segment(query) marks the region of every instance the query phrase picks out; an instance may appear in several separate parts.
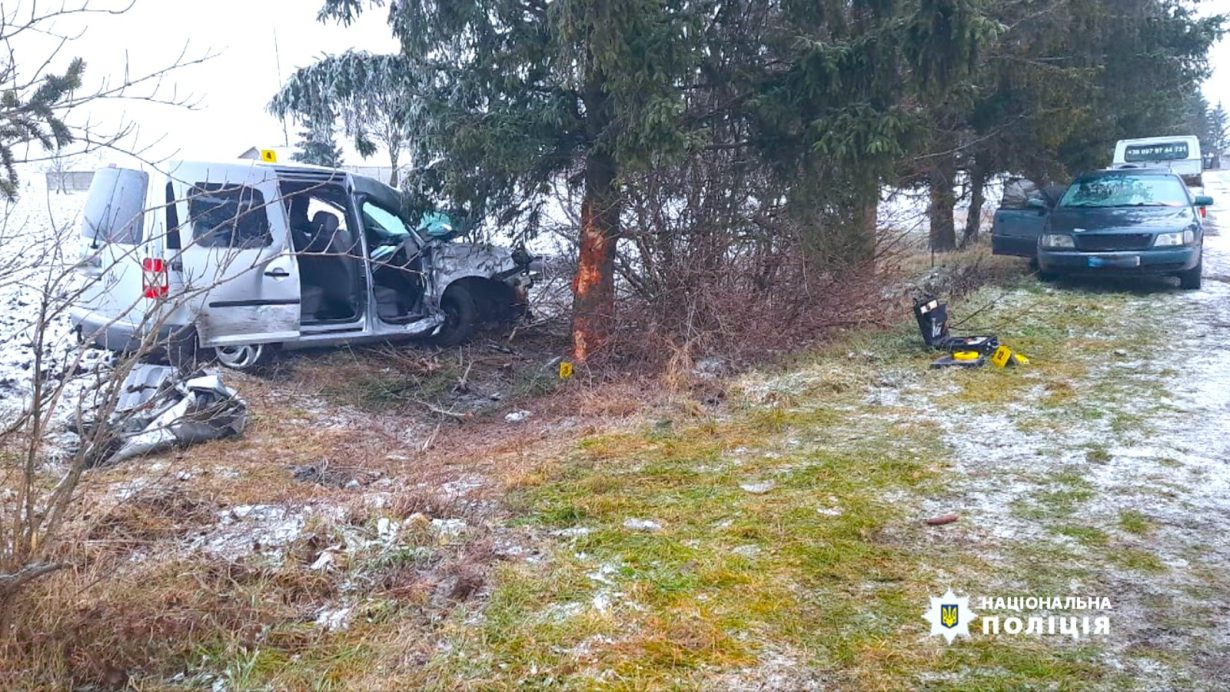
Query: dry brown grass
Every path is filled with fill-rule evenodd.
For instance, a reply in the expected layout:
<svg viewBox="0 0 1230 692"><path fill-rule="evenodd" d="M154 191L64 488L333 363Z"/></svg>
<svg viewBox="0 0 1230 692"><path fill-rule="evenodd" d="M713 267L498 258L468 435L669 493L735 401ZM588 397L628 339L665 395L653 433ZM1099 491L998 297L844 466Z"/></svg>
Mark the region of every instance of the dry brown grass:
<svg viewBox="0 0 1230 692"><path fill-rule="evenodd" d="M412 404L367 411L331 400L327 388L341 385L371 355L376 371L390 361L380 353L356 356L355 365L338 366L338 355L289 358L271 378L226 374L249 403L253 415L245 435L93 471L76 515L63 536L61 556L73 566L36 585L20 610L13 637L0 655L0 684L7 688L163 686L176 675L210 671L240 688L244 670L274 687L302 687L311 676L360 685L375 659L400 669L427 662L438 624L485 595L491 568L509 550L535 550L531 537L508 526L504 495L512 488L545 482L551 463L589 433L631 425L631 418L664 400L642 381L570 382L543 396L523 396L487 414L456 421ZM220 515L240 506L272 506L307 514L306 525L291 543L276 551L265 547L232 559L190 548L194 540L218 528ZM309 567L346 532L373 532L380 517L403 521L398 550L383 557L344 553L325 571ZM359 589L353 625L343 632L329 632L312 623L319 610L356 597L342 587ZM432 520L464 520L466 528L460 536L437 535ZM521 425L504 422L502 411L526 407L534 415ZM321 472L300 481L291 469L305 465ZM462 483L463 493L444 492L449 483ZM299 656L301 673L284 666ZM344 487L347 477L359 481L359 488Z"/></svg>
<svg viewBox="0 0 1230 692"><path fill-rule="evenodd" d="M628 459L655 445L673 454L709 454L710 447L625 434L634 429L685 424L699 436L717 430L705 422L724 396L724 381L696 377L692 350L681 348L666 370L580 369L572 382L548 382L550 357L560 352L557 337L531 335L510 354L485 342L459 354L421 349L344 351L291 356L268 376L225 375L251 405L251 425L243 436L93 471L59 552L73 567L37 584L20 611L14 636L0 654L0 685L7 688L68 687L76 685L165 687L180 672L202 687L201 672L224 676L233 689L249 684L294 689L335 682L359 689L430 683L429 663L444 626L485 605L494 570L501 560L541 549L542 536L516 522L518 510L505 502L509 493L549 485L578 446L593 464ZM221 514L253 504L305 513L304 529L284 548L228 557L191 549L194 541L218 528ZM737 664L746 654L707 620L679 619L620 645L640 657L671 657L678 642ZM381 517L403 522L396 551L341 551L332 569L310 569L321 554L355 533L371 538ZM787 426L770 413L754 418L750 428L725 430L727 445L742 445ZM313 623L319 611L343 603L355 606L349 628L332 633ZM422 404L452 412L486 396L488 389L509 393L455 418ZM464 531L452 536L432 527L431 520L464 520ZM503 414L522 408L533 414L525 423L507 424ZM322 478L296 480L295 466L312 466ZM899 306L882 305L885 316Z"/></svg>

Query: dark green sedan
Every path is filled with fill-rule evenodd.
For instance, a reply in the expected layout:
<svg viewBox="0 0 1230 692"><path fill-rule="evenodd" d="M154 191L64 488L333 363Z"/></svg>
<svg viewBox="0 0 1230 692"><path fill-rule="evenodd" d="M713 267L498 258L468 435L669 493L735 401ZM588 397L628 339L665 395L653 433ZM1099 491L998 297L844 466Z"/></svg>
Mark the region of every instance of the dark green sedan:
<svg viewBox="0 0 1230 692"><path fill-rule="evenodd" d="M1207 196L1194 196L1178 176L1167 171L1142 169L1116 169L1083 174L1072 183L1048 217L1038 242L1039 274L1173 275L1179 277L1181 288L1198 289L1201 284L1204 209L1214 202Z"/></svg>

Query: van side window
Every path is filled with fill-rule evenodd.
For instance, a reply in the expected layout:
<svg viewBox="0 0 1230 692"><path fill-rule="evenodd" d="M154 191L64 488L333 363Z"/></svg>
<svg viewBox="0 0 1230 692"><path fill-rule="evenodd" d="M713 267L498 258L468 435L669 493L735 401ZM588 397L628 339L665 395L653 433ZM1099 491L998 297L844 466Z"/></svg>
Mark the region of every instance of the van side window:
<svg viewBox="0 0 1230 692"><path fill-rule="evenodd" d="M258 190L246 186L211 183L197 183L189 194L189 216L193 226L194 242L203 247L256 248L271 245L272 239L263 194Z"/></svg>
<svg viewBox="0 0 1230 692"><path fill-rule="evenodd" d="M166 245L167 249L181 249L180 233L178 215L178 211L172 182L168 182L165 189L166 199L165 213Z"/></svg>

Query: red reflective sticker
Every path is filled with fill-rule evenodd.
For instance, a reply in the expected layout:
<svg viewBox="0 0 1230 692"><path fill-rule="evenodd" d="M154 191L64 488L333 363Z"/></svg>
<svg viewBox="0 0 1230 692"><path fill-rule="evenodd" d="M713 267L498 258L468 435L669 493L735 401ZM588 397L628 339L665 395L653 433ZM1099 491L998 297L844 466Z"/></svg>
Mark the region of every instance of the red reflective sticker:
<svg viewBox="0 0 1230 692"><path fill-rule="evenodd" d="M154 299L166 297L169 292L169 284L165 261L160 258L144 258L142 262L142 280L144 297Z"/></svg>

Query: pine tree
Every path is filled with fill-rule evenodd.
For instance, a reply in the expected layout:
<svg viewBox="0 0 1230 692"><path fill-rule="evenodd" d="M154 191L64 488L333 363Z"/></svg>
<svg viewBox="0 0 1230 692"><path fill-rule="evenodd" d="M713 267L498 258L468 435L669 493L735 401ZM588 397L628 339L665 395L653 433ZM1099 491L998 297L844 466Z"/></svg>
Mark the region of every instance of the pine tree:
<svg viewBox="0 0 1230 692"><path fill-rule="evenodd" d="M952 74L968 66L985 29L977 22L977 0L826 0L822 2L754 3L735 0L567 0L549 3L536 0L411 0L390 6L390 25L401 43L406 82L415 82L422 115L415 130L416 158L433 163L416 177L415 188L442 196L471 217L506 226L516 218L533 226L554 183L563 182L581 195L578 268L573 280L573 357L580 361L604 350L614 324L616 247L622 237L627 190L637 176L722 150L742 152L758 171L747 179L772 181L775 188L765 204L788 200L799 225L823 228L855 219L866 240L861 257L871 255L866 220L876 198L878 181L907 148L916 118L907 102L921 91L945 88ZM349 23L374 0L327 0L322 14Z"/></svg>
<svg viewBox="0 0 1230 692"><path fill-rule="evenodd" d="M968 78L924 105L931 124L923 166L907 164L907 179L927 184L931 191L932 248L941 251L956 245L952 224L956 180L963 177L971 187L971 204L965 241L976 238L985 182L998 174L1022 175L1038 180L1062 180L1074 173L1108 164L1116 139L1167 134L1197 134L1204 141L1206 107L1197 88L1209 72L1208 49L1222 34L1225 19L1220 15L1198 16L1190 7L1168 0L1042 0L1030 3L994 2L985 4L990 17L1000 28Z"/></svg>
<svg viewBox="0 0 1230 692"><path fill-rule="evenodd" d="M415 91L418 85L413 78L414 73L399 55L375 55L360 51L325 57L316 63L296 71L269 103L269 111L279 118L328 109L336 110L340 115L345 134L353 140L356 149L365 159L374 154L379 143L387 151L392 169L389 185L398 186L401 156L408 144L418 111Z"/></svg>
<svg viewBox="0 0 1230 692"><path fill-rule="evenodd" d="M80 87L85 63L79 58L73 60L62 75L47 75L32 91L24 93L10 87L0 92L0 199L11 199L17 195L19 181L17 177L15 148L28 143L37 143L49 152L58 151L73 141L73 137L58 108L72 96L73 91ZM8 77L13 66L0 58L0 76Z"/></svg>
<svg viewBox="0 0 1230 692"><path fill-rule="evenodd" d="M1209 136L1210 153L1219 158L1222 152L1230 147L1230 116L1220 101L1217 106L1209 111L1207 118L1207 128Z"/></svg>
<svg viewBox="0 0 1230 692"><path fill-rule="evenodd" d="M317 114L308 117L299 135L299 140L296 144L297 151L292 155L292 160L304 163L338 169L343 163L343 154L334 137L332 119L324 115Z"/></svg>

